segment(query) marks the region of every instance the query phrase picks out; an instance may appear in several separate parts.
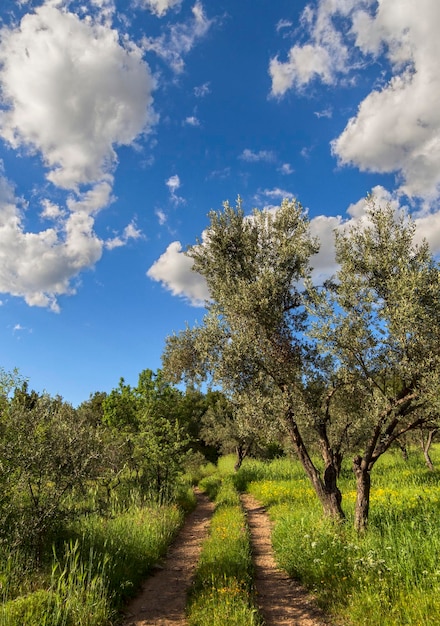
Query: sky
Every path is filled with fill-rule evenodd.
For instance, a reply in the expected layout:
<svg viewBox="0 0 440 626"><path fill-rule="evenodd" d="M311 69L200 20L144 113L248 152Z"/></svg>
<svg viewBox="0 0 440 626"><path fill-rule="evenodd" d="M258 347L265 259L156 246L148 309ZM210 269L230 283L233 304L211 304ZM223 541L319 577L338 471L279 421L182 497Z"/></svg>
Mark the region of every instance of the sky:
<svg viewBox="0 0 440 626"><path fill-rule="evenodd" d="M96 391L112 391L121 377L134 386L142 369L158 370L167 336L203 319L208 294L203 278L191 271L191 261L183 252L200 238L208 223L207 213L241 197L245 211L277 207L284 198L297 198L308 212L312 233L320 238L321 250L312 263L316 281L334 273L333 232L363 218L366 194L410 211L417 223L417 239L427 238L434 254L440 253L440 37L440 3L436 0L217 0L45 0L1 0L0 17L0 368L17 368L35 390L61 396L76 406Z"/></svg>

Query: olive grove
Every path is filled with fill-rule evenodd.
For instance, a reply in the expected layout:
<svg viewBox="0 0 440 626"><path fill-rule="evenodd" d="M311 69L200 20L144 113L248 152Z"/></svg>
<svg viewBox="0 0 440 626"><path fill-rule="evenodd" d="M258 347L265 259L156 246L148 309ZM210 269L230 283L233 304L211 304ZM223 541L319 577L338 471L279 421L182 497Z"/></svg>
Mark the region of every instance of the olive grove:
<svg viewBox="0 0 440 626"><path fill-rule="evenodd" d="M357 493L355 525L359 531L367 525L370 497L370 474L376 461L396 441L419 426L435 421L438 416L440 327L439 271L426 243L415 245L415 226L407 215L395 213L391 207L378 207L370 197L364 221L334 236L339 269L334 279L319 287L311 283L311 263L320 246L311 236L306 213L297 201L284 201L277 210L256 211L246 217L239 201L235 209L225 202L223 211L209 213L210 222L202 240L187 250L195 271L206 278L211 297L203 323L168 337L163 357L164 371L169 380L219 385L249 416L253 416L259 429L282 423L326 514L339 519L344 517L338 481L343 455L352 454ZM323 463L313 461L318 451Z"/></svg>

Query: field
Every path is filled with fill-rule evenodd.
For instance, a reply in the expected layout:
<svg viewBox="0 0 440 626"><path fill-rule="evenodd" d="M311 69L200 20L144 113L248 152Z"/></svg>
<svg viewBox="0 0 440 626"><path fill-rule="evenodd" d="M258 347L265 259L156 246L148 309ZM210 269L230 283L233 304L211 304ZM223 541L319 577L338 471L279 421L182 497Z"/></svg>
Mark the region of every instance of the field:
<svg viewBox="0 0 440 626"><path fill-rule="evenodd" d="M398 452L385 454L374 469L370 519L367 531L360 536L353 531L354 483L350 467L343 468L341 480L345 523L333 523L323 517L321 508L299 464L286 458L265 462L248 459L235 474L232 457L223 457L217 465L204 466L199 475L199 485L217 502L208 537L203 546L193 585L188 594L188 619L191 626L230 624L245 626L263 623L256 608L249 534L238 496L239 491L247 491L264 504L273 522L273 544L278 564L307 587L336 624L347 626L440 626L440 472L427 470L420 451L414 449L406 462ZM173 504L132 508L109 518L90 515L67 529L69 533L54 544L53 557L38 572L13 551L3 551L0 562L0 590L3 602L0 611L0 626L108 626L117 623L117 612L127 598L134 595L140 583L160 557L183 521L184 509ZM431 453L436 467L440 466L440 445ZM188 509L192 504L188 495L182 501Z"/></svg>
<svg viewBox="0 0 440 626"><path fill-rule="evenodd" d="M431 472L425 467L420 451L413 451L406 463L398 453L385 454L372 473L372 496L369 528L363 536L358 536L353 530L354 486L350 468L343 470L342 491L347 520L344 524L334 524L323 518L321 509L299 465L286 460L277 460L265 465L251 461L244 464L236 479L241 488L245 488L267 506L274 523L273 543L279 565L287 570L291 576L301 580L316 596L320 604L343 624L352 624L356 626L404 626L440 626L440 471ZM440 460L440 447L433 451L434 463L438 468Z"/></svg>

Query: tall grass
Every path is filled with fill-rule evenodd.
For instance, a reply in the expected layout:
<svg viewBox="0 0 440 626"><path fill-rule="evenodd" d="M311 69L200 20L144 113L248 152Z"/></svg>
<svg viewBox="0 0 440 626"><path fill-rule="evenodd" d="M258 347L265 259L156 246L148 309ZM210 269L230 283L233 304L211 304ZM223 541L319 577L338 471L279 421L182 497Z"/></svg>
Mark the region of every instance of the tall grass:
<svg viewBox="0 0 440 626"><path fill-rule="evenodd" d="M255 473L259 479L248 483L250 492L266 505L275 524L273 542L278 562L291 576L299 579L315 592L322 606L340 617L344 623L359 626L400 626L405 625L440 626L440 526L438 522L440 513L440 473L427 470L419 453L413 453L406 464L397 453L384 456L372 476L373 484L369 527L365 535L359 536L353 531L354 485L349 470L342 482L343 502L347 517L347 524L335 524L324 518L315 496L303 477L294 477L290 480L279 480L279 467L266 464ZM433 455L438 459L438 447Z"/></svg>
<svg viewBox="0 0 440 626"><path fill-rule="evenodd" d="M18 556L5 555L0 572L0 579L3 603L0 609L0 626L108 626L127 598L134 595L147 574L163 555L183 520L183 511L175 505L157 506L145 508L134 508L111 519L91 515L70 528L70 534L74 539L66 543L62 549L56 549L51 571L45 574L39 571L39 576L29 571Z"/></svg>
<svg viewBox="0 0 440 626"><path fill-rule="evenodd" d="M188 605L188 622L190 626L256 626L262 623L254 603L253 578L253 567L251 554L249 533L238 495L231 480L227 477L223 479L216 498L216 510L212 519L209 537L204 543Z"/></svg>

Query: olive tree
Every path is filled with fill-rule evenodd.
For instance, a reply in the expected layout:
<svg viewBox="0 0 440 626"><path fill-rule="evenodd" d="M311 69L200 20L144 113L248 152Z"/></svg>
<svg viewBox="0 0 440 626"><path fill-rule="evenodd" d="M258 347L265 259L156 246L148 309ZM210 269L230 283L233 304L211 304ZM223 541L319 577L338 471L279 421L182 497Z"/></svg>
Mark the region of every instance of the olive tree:
<svg viewBox="0 0 440 626"><path fill-rule="evenodd" d="M340 492L337 483L338 457L328 436L328 410L331 395L323 384L312 393L310 381L315 380L318 371L323 379L328 371L305 334L307 318L299 286L310 274L309 258L318 250L317 242L311 237L306 213L298 202L285 200L277 211L254 211L251 216L245 216L239 199L235 209L225 202L223 211L209 213L210 223L201 242L190 248L187 253L193 260L194 270L206 278L212 299L207 304L208 311L202 324L168 337L163 357L164 371L171 380L198 383L206 381L219 386L231 397L248 398L244 404L250 407L252 403L265 404L265 411L257 411L255 417L265 414L266 427L280 418L296 452L327 514L339 518L343 517ZM305 436L312 427L325 463L322 473L313 461Z"/></svg>
<svg viewBox="0 0 440 626"><path fill-rule="evenodd" d="M353 462L357 486L355 525L358 530L364 529L367 523L370 499L371 471L382 454L407 433L431 421L438 416L440 392L440 273L426 242L415 245L415 223L404 212L396 213L390 205L381 208L369 197L366 219L344 231L335 234L336 258L339 268L334 281L321 291L315 290L310 311L317 319L313 334L323 352L333 358L340 384L356 411L352 413L351 426L362 433Z"/></svg>
<svg viewBox="0 0 440 626"><path fill-rule="evenodd" d="M8 506L3 506L0 533L12 546L19 546L32 551L36 559L40 559L51 538L51 534L60 522L71 518L81 512L77 502L80 496L84 496L91 481L97 478L101 470L102 443L96 429L80 419L74 408L59 397L53 398L46 394L41 395L27 389L25 384L15 390L14 394L5 407L2 416L3 435L0 444L0 461L2 472L7 478Z"/></svg>

